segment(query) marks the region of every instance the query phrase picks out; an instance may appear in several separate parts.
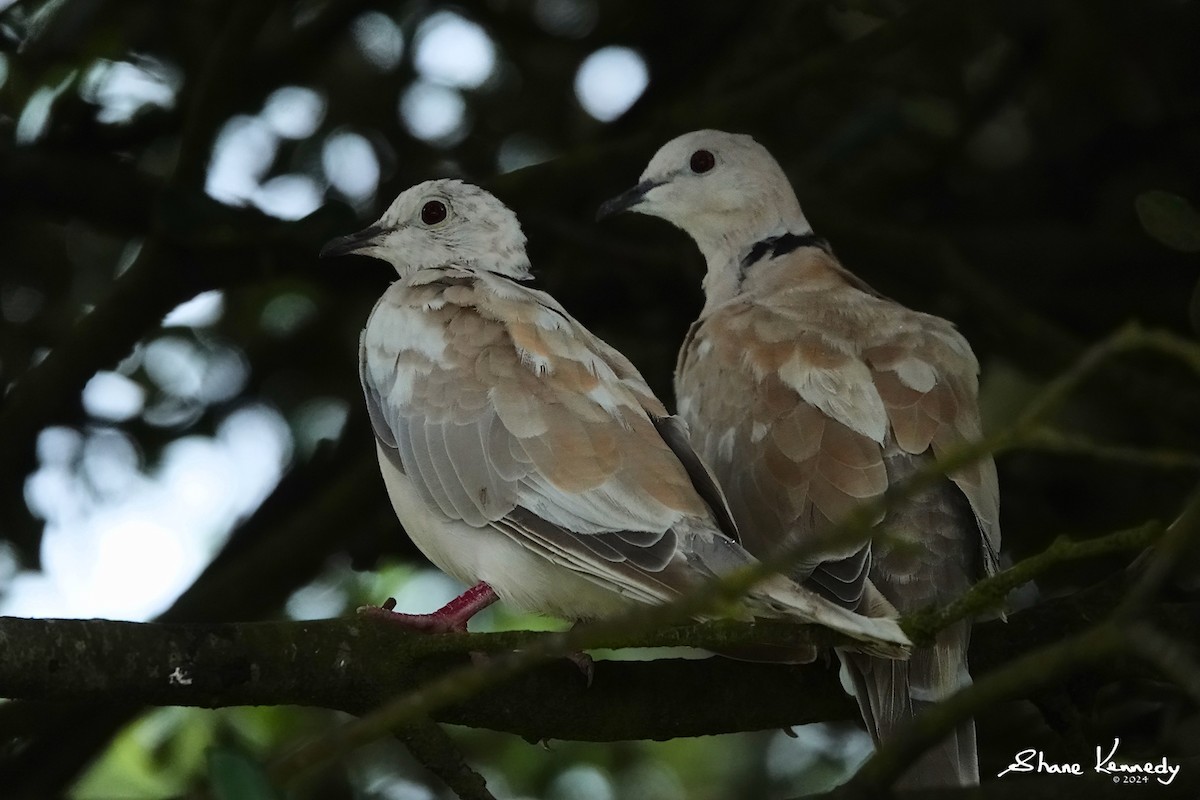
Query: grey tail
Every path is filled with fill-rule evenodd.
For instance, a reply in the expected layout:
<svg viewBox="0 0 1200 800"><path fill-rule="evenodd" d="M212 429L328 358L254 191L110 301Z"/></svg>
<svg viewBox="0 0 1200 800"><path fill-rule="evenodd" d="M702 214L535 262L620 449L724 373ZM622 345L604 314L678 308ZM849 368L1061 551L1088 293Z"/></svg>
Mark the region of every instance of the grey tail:
<svg viewBox="0 0 1200 800"><path fill-rule="evenodd" d="M969 622L960 622L940 633L935 646L914 649L908 661L882 660L847 651L838 651L868 731L877 747L898 735L904 735L904 729L913 718L971 681L967 668L966 656L970 633ZM971 786L979 784L979 769L974 721L967 720L910 766L897 782L896 788L901 789Z"/></svg>

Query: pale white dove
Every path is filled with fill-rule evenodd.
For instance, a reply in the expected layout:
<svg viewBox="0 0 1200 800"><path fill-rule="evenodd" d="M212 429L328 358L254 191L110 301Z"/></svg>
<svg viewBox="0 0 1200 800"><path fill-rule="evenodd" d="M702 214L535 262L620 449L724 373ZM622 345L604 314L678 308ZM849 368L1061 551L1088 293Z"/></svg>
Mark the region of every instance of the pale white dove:
<svg viewBox="0 0 1200 800"><path fill-rule="evenodd" d="M572 318L551 296L520 283L532 278L523 235L514 213L486 191L455 179L419 183L399 195L375 225L326 245L321 256L359 253L388 261L400 275L374 307L360 341L360 373L384 481L396 513L415 544L440 569L472 588L437 613L391 616L399 622L428 630L463 630L473 614L498 598L516 607L576 621L609 616L641 604L657 604L755 561L736 541L737 532L719 488L690 445L683 424L665 411L631 363ZM894 620L862 617L777 574L756 586L742 602L740 613L822 623L858 640L864 650L903 657L909 642Z"/></svg>
<svg viewBox="0 0 1200 800"><path fill-rule="evenodd" d="M981 438L977 396L977 361L966 341L947 320L911 310L881 295L841 266L826 241L814 235L782 169L768 151L748 136L705 129L674 138L654 155L636 187L602 205L600 217L625 210L664 218L693 237L707 263L704 307L681 348L675 380L678 411L690 427L692 440L724 488L747 549L760 558L799 542L807 546L791 575L848 608L870 613L876 587L902 614L957 599L979 578L994 571L1000 542L997 476L990 457L952 472L948 479L894 507L865 537L840 533L835 527L857 504L880 497L889 486L957 446ZM971 623L963 621L940 633L935 647L915 649L909 661L884 661L846 653L843 662L868 729L877 744L899 730L917 711L971 682L966 663ZM907 771L902 786L978 784L974 724L968 723Z"/></svg>

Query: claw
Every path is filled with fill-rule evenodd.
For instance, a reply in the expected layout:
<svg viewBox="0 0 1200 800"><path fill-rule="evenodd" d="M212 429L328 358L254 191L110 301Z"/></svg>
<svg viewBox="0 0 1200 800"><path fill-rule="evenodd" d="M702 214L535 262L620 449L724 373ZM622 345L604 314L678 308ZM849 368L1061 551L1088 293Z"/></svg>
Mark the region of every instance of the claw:
<svg viewBox="0 0 1200 800"><path fill-rule="evenodd" d="M377 619L410 630L432 633L466 632L468 621L477 613L498 600L494 591L486 582L480 582L452 600L439 610L426 614L407 614L394 611L396 600L390 597L380 606L364 606L357 609L359 616Z"/></svg>
<svg viewBox="0 0 1200 800"><path fill-rule="evenodd" d="M581 652L566 655L566 659L576 666L584 676L586 688L591 688L594 677L594 660L587 653Z"/></svg>

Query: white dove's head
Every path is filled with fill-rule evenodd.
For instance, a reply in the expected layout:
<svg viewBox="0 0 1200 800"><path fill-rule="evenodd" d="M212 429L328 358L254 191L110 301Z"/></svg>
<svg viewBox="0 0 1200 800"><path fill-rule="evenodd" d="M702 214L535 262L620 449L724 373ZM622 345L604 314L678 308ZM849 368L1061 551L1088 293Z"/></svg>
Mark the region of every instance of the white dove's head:
<svg viewBox="0 0 1200 800"><path fill-rule="evenodd" d="M712 270L736 263L759 241L786 233L803 234L812 232L785 173L768 151L748 135L701 129L677 137L660 148L642 174L638 185L600 206L599 219L626 210L663 218L689 234L696 242Z"/></svg>
<svg viewBox="0 0 1200 800"><path fill-rule="evenodd" d="M457 179L438 179L417 184L401 193L377 222L360 232L336 239L325 245L320 255L326 257L355 253L376 257L391 264L402 277L424 268L444 266L464 266L495 272L517 280L532 279L525 247L526 239L514 212L485 190Z"/></svg>

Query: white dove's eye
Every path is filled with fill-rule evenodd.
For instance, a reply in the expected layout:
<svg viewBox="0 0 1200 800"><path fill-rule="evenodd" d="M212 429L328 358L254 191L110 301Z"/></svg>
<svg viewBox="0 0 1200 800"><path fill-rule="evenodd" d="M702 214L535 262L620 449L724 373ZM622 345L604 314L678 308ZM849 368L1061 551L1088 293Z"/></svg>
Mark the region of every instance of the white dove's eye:
<svg viewBox="0 0 1200 800"><path fill-rule="evenodd" d="M420 215L421 221L427 225L434 225L444 220L447 216L447 210L446 206L443 202L436 200L432 200L425 203L421 210Z"/></svg>
<svg viewBox="0 0 1200 800"><path fill-rule="evenodd" d="M690 167L693 172L698 174L707 172L715 166L715 157L710 151L701 149L694 152L690 159Z"/></svg>

